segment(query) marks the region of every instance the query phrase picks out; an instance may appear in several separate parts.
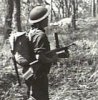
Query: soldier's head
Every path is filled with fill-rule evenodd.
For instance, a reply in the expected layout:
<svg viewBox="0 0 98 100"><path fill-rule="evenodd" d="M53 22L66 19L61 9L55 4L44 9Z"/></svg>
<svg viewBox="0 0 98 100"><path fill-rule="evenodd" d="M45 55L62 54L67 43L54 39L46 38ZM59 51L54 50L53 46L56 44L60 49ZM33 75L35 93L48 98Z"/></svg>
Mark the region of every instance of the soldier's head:
<svg viewBox="0 0 98 100"><path fill-rule="evenodd" d="M49 7L41 6L37 6L35 7L31 10L30 15L29 22L32 27L37 27L35 28L43 29L48 26L48 19L49 11L50 13Z"/></svg>

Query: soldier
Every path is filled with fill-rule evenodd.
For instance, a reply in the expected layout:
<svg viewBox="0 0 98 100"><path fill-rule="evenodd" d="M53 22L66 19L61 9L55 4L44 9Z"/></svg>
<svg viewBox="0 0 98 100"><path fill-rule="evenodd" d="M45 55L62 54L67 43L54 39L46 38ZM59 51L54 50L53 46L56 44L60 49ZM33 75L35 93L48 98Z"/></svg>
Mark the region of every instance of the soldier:
<svg viewBox="0 0 98 100"><path fill-rule="evenodd" d="M47 75L48 75L50 69L51 63L55 62L57 60L57 56L55 54L47 56L44 54L48 51L50 51L50 47L48 39L45 33L45 27L49 26L48 25L48 21L49 9L47 7L43 6L37 6L35 7L31 10L30 15L29 22L31 26L31 29L29 33L28 34L30 41L30 49L31 61L35 61L37 59L39 61L38 65L34 65L37 66L39 66L39 69L37 73L35 78L33 80L33 77L29 78L26 82L28 89L28 94L29 96L30 87L32 87L32 97L36 99L34 100L49 100L48 89L48 79ZM24 68L24 72L25 72L28 70Z"/></svg>

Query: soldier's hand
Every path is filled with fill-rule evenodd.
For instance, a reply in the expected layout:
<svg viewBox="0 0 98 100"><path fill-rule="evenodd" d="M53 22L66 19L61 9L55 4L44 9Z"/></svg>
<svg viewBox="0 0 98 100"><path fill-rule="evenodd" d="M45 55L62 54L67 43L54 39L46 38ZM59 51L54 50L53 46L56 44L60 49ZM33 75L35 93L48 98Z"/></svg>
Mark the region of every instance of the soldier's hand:
<svg viewBox="0 0 98 100"><path fill-rule="evenodd" d="M57 62L58 58L58 55L56 54L54 54L52 58L52 62L54 63Z"/></svg>

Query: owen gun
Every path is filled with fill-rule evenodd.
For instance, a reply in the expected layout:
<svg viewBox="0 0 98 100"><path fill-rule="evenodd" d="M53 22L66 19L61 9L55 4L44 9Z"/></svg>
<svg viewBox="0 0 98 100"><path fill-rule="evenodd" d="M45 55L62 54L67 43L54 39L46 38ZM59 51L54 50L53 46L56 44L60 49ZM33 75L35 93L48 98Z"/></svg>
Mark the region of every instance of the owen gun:
<svg viewBox="0 0 98 100"><path fill-rule="evenodd" d="M73 45L75 45L75 43L72 43L66 46L61 48L57 48L49 51L44 54L46 55L50 55L48 54L52 55L50 54L55 53L59 56L57 57L63 58L68 58L69 57L69 53L68 48ZM39 66L35 66L37 67L36 70L34 70L33 65L37 64L37 63L40 61L36 60L34 61L29 64L31 67L23 74L23 78L26 80L28 80L31 76L35 75L33 76L36 76L36 74L39 68ZM64 57L62 57L62 56L63 56Z"/></svg>

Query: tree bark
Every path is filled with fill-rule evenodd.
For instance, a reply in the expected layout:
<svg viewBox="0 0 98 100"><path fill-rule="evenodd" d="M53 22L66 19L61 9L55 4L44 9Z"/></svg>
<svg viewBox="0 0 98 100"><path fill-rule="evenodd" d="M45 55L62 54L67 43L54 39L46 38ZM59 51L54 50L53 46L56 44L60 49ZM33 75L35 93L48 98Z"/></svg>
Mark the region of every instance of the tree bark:
<svg viewBox="0 0 98 100"><path fill-rule="evenodd" d="M6 10L7 12L5 20L5 24L4 29L5 39L7 39L12 30L12 26L11 28L12 24L12 17L14 5L13 4L13 0L6 0L7 8Z"/></svg>
<svg viewBox="0 0 98 100"><path fill-rule="evenodd" d="M95 17L96 17L96 5L95 0L92 0L92 16Z"/></svg>
<svg viewBox="0 0 98 100"><path fill-rule="evenodd" d="M72 25L75 30L76 28L76 7L75 4L76 6L75 2L76 4L75 0L72 0Z"/></svg>
<svg viewBox="0 0 98 100"><path fill-rule="evenodd" d="M21 10L20 7L21 9L20 0L15 0L15 8L16 10L15 15L15 19L16 23L17 31L21 31L20 32L22 31L21 24L21 16L20 18L21 14Z"/></svg>
<svg viewBox="0 0 98 100"><path fill-rule="evenodd" d="M37 0L39 4L43 4L43 0Z"/></svg>
<svg viewBox="0 0 98 100"><path fill-rule="evenodd" d="M96 0L96 13L98 16L98 0Z"/></svg>
<svg viewBox="0 0 98 100"><path fill-rule="evenodd" d="M62 18L66 17L64 15L65 8L64 10L64 1L61 1L61 5L62 11Z"/></svg>
<svg viewBox="0 0 98 100"><path fill-rule="evenodd" d="M65 0L65 4L67 12L67 17L70 17L70 4L69 6L70 1Z"/></svg>
<svg viewBox="0 0 98 100"><path fill-rule="evenodd" d="M78 18L78 0L76 0L76 18Z"/></svg>
<svg viewBox="0 0 98 100"><path fill-rule="evenodd" d="M53 19L51 18L53 17L52 14L52 9L53 9L52 5L53 1L51 0L51 5L50 3L51 8L51 12L50 21L52 22Z"/></svg>

